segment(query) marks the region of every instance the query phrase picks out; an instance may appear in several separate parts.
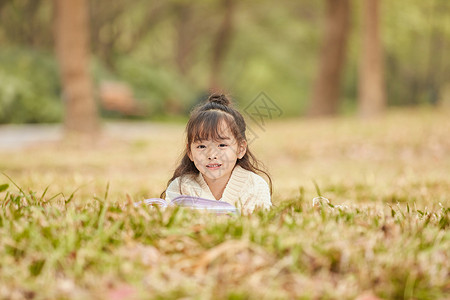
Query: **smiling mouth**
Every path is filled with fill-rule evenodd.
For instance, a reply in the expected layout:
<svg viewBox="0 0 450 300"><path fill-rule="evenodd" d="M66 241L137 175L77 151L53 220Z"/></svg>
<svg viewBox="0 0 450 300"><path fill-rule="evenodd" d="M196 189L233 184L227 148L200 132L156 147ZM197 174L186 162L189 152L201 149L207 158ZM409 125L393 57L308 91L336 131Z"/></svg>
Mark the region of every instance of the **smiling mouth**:
<svg viewBox="0 0 450 300"><path fill-rule="evenodd" d="M209 169L216 169L220 167L221 166L223 165L221 164L216 163L214 164L209 164L205 166Z"/></svg>

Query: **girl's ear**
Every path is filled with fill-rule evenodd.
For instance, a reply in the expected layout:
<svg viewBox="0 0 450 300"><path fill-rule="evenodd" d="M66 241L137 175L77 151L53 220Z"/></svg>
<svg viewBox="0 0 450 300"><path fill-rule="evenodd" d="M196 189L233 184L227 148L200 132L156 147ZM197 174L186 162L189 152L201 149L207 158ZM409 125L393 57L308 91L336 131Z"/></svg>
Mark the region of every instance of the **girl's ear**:
<svg viewBox="0 0 450 300"><path fill-rule="evenodd" d="M186 144L186 154L191 161L193 161L192 157L191 148L190 150L190 145Z"/></svg>
<svg viewBox="0 0 450 300"><path fill-rule="evenodd" d="M239 159L243 159L241 158L246 154L247 148L247 142L244 140L240 145L238 149L238 153L237 156Z"/></svg>
<svg viewBox="0 0 450 300"><path fill-rule="evenodd" d="M192 153L191 152L190 148L189 146L186 153L190 160L193 161Z"/></svg>

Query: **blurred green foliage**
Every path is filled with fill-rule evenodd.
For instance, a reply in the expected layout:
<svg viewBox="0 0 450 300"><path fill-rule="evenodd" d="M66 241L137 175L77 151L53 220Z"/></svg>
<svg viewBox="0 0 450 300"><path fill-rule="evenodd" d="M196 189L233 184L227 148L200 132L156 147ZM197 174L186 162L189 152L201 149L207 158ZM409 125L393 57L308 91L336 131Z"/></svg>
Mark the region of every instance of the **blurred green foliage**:
<svg viewBox="0 0 450 300"><path fill-rule="evenodd" d="M324 1L282 1L279 6L268 0L239 2L234 1L231 17L230 39L224 42L219 71L213 68L214 51L226 10L225 1L180 1L150 2L142 0L125 1L89 0L91 15L90 35L93 58L93 75L97 89L104 80L126 82L133 90L135 99L145 107L145 116L152 117L179 114L183 115L209 92L212 74L218 72L221 88L231 95L240 107L246 107L262 90L278 104L286 116L296 116L302 114L308 106L312 86L315 78L324 22ZM0 2L0 43L6 46L0 52L0 122L48 122L61 120L61 95L54 58L50 54L53 48L52 33L52 3L47 1L6 0ZM450 75L450 62L446 54L450 48L450 4L447 0L420 1L399 0L395 1L383 1L381 31L385 55L385 78L389 105L402 105L435 104L442 100ZM361 3L352 1L351 35L349 39L345 75L342 83L341 112L348 113L354 111L357 100L358 66L360 55Z"/></svg>
<svg viewBox="0 0 450 300"><path fill-rule="evenodd" d="M180 113L188 110L195 95L195 89L188 85L179 74L161 66L153 66L143 65L140 60L132 57L123 57L117 60L117 74L120 74L120 80L126 82L132 86L134 91L134 95L137 100L147 108L147 110L153 114L162 114L167 113L167 103L177 103L173 110L178 110Z"/></svg>
<svg viewBox="0 0 450 300"><path fill-rule="evenodd" d="M22 123L55 122L61 120L63 106L60 97L60 88L57 71L56 64L52 56L48 54L23 48L0 49L0 123Z"/></svg>
<svg viewBox="0 0 450 300"><path fill-rule="evenodd" d="M443 90L450 80L450 62L448 55L450 48L450 2L443 0L421 1L417 0L409 1L386 1L383 12L384 25L382 35L385 46L386 80L390 104L397 105L434 104L441 100Z"/></svg>

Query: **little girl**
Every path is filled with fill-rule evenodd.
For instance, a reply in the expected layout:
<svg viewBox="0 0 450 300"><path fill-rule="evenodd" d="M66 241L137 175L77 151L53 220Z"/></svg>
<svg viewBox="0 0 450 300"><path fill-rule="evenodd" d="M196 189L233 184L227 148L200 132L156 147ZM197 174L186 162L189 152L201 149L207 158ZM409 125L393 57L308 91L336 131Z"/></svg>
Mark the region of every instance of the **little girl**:
<svg viewBox="0 0 450 300"><path fill-rule="evenodd" d="M267 209L271 206L271 179L269 175L259 168L259 162L249 150L246 138L246 124L242 115L231 106L230 102L225 95L211 95L205 104L196 108L192 113L186 127L187 139L186 146L180 163L169 182L166 190L162 195L168 202L180 195L194 196L214 200L225 201L241 209L244 214L252 213L255 208L259 207ZM256 173L264 174L269 180L270 188L266 181Z"/></svg>

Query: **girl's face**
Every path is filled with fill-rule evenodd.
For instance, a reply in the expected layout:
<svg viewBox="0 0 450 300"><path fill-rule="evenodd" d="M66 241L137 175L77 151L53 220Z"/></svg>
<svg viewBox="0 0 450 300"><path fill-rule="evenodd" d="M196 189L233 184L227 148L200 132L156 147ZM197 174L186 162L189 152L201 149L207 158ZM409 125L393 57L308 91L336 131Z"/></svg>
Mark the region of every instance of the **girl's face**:
<svg viewBox="0 0 450 300"><path fill-rule="evenodd" d="M221 139L215 140L211 139L192 142L190 146L189 158L193 161L196 167L203 176L208 185L213 184L218 181L226 183L230 177L237 160L241 158L245 155L247 146L245 142L239 145L228 126L227 126L225 122L221 122L219 130Z"/></svg>

